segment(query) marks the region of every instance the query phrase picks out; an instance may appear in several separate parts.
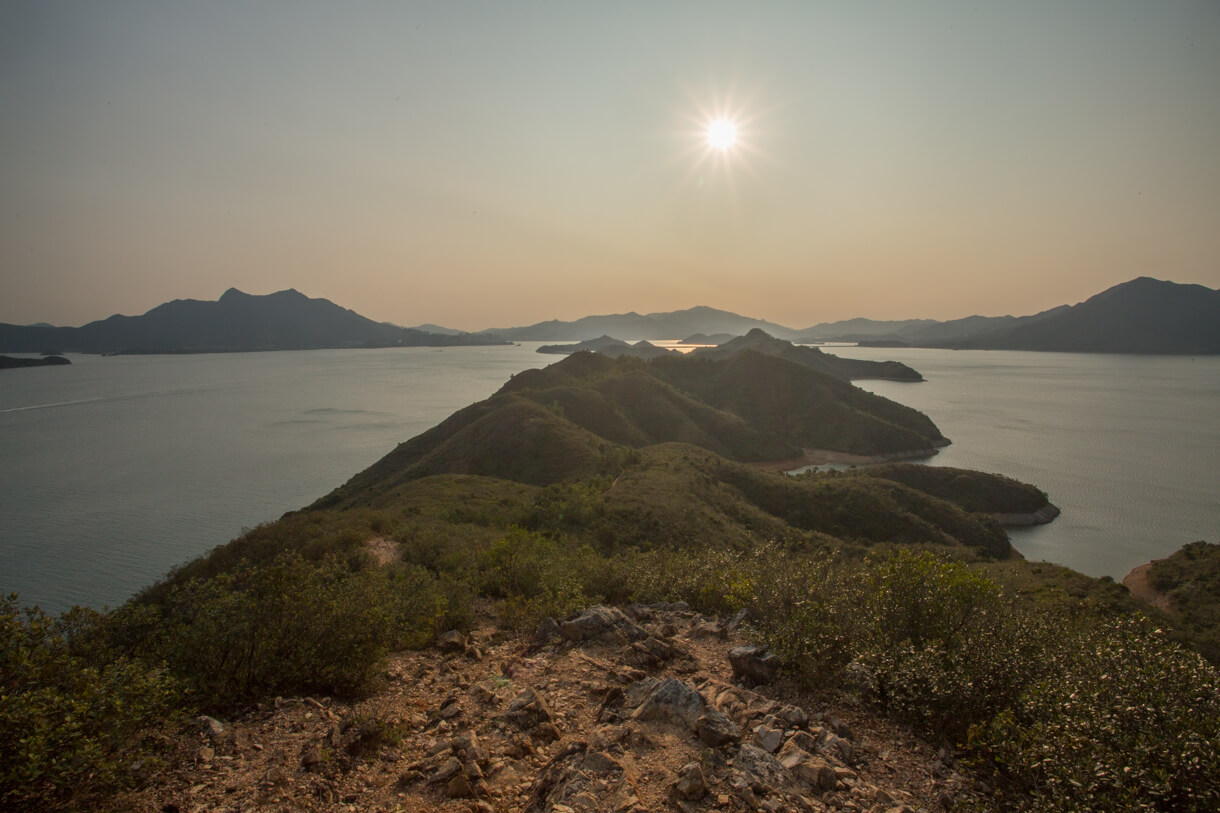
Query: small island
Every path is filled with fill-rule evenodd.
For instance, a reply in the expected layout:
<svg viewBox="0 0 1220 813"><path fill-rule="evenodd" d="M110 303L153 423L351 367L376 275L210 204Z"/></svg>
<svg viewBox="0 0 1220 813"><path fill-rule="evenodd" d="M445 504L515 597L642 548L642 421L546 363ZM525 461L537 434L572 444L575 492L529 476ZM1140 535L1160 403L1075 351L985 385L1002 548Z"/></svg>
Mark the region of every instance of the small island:
<svg viewBox="0 0 1220 813"><path fill-rule="evenodd" d="M0 355L0 369L12 369L34 367L70 365L71 361L62 355L48 355L36 358L13 357L5 355Z"/></svg>

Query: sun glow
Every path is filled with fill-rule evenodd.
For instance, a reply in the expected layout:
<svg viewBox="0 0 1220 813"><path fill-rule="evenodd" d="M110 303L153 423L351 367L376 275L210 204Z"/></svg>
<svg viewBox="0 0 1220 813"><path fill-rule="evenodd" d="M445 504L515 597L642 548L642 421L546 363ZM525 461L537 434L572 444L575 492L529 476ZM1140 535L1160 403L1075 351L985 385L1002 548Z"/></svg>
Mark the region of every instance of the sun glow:
<svg viewBox="0 0 1220 813"><path fill-rule="evenodd" d="M708 123L706 130L706 137L708 145L712 148L724 152L734 146L737 141L737 126L733 121L723 118L719 118Z"/></svg>

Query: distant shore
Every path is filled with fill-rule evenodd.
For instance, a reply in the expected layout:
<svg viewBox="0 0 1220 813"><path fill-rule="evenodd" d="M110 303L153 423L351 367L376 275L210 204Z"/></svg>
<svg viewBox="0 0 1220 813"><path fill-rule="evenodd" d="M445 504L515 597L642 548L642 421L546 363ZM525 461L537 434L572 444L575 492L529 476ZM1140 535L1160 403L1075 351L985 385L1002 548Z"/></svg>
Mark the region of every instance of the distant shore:
<svg viewBox="0 0 1220 813"><path fill-rule="evenodd" d="M47 366L59 366L71 364L70 360L60 355L49 355L36 358L13 357L5 355L0 355L0 369L12 369Z"/></svg>
<svg viewBox="0 0 1220 813"><path fill-rule="evenodd" d="M814 449L805 449L800 457L777 461L760 462L752 464L757 468L770 471L791 471L804 467L831 464L856 465L870 465L907 460L927 459L939 453L937 448L924 449L873 455L861 455L832 450Z"/></svg>

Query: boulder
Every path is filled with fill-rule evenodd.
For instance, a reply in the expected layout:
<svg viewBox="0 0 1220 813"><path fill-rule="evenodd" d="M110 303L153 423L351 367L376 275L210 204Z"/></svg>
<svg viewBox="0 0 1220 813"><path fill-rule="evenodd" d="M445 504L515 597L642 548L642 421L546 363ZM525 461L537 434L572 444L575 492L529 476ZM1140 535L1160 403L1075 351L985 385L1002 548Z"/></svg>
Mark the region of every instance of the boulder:
<svg viewBox="0 0 1220 813"><path fill-rule="evenodd" d="M619 643L638 640L648 637L648 633L632 621L620 610L616 608L597 605L559 623L560 631L565 639L576 642L588 640L597 640L614 643Z"/></svg>
<svg viewBox="0 0 1220 813"><path fill-rule="evenodd" d="M742 744L734 760L734 768L745 779L747 784L756 791L767 793L783 788L791 781L789 775L784 767L774 756L752 744Z"/></svg>
<svg viewBox="0 0 1220 813"><path fill-rule="evenodd" d="M766 647L755 645L737 646L730 650L729 658L735 678L746 678L754 684L763 684L770 683L776 676L780 667L779 658Z"/></svg>
<svg viewBox="0 0 1220 813"><path fill-rule="evenodd" d="M656 684L631 715L631 719L644 721L653 720L666 720L685 727L694 733L707 705L705 700L699 692L688 685L676 679L670 678Z"/></svg>
<svg viewBox="0 0 1220 813"><path fill-rule="evenodd" d="M467 646L464 638L460 632L456 630L450 630L438 636L437 643L437 647L443 652L449 653L456 652L463 652Z"/></svg>
<svg viewBox="0 0 1220 813"><path fill-rule="evenodd" d="M696 732L700 740L708 746L717 747L738 741L741 736L740 730L728 717L718 710L709 706L699 718L696 725Z"/></svg>

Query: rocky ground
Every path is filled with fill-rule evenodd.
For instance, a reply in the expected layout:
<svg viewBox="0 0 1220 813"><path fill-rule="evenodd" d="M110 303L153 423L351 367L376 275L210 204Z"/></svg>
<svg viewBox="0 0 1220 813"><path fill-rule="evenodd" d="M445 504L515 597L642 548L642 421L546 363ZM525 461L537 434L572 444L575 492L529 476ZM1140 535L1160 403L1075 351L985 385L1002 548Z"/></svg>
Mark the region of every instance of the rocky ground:
<svg viewBox="0 0 1220 813"><path fill-rule="evenodd" d="M658 607L594 608L562 622L549 621L532 637L499 631L489 620L467 637L450 632L435 649L394 655L373 695L352 703L325 698L282 698L233 719L202 718L176 743L170 762L144 788L114 800L115 809L172 813L194 811L304 810L583 813L587 811L938 811L972 801L972 782L954 768L952 757L853 707L828 708L775 673L774 658L750 643L734 621L701 617L681 604Z"/></svg>

